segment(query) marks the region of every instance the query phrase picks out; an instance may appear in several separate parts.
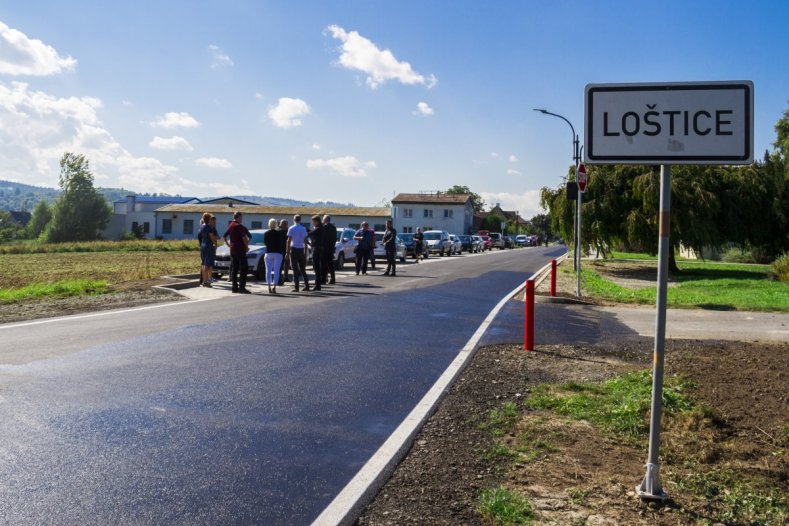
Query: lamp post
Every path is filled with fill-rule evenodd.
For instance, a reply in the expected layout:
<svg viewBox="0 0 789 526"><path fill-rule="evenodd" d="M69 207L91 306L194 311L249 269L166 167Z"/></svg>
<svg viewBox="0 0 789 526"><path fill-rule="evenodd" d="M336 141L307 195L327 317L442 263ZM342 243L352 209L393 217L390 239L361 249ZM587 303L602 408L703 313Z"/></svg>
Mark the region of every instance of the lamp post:
<svg viewBox="0 0 789 526"><path fill-rule="evenodd" d="M539 108L535 108L532 110L545 114L560 118L566 122L570 127L572 132L573 152L573 158L575 165L576 173L580 162L579 139L571 122L562 115ZM581 246L580 239L580 233L577 227L578 214L574 213L573 238L574 236L574 270L579 273L578 278L580 282L580 272L578 268L580 260L580 250ZM579 201L576 201L576 208L578 206ZM578 291L576 295L580 295L580 291Z"/></svg>

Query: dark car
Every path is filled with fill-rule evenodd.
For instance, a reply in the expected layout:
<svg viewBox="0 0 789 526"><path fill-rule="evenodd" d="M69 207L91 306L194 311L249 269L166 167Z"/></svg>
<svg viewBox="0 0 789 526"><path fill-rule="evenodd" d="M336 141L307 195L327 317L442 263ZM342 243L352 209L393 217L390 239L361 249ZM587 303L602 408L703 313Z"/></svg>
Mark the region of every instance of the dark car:
<svg viewBox="0 0 789 526"><path fill-rule="evenodd" d="M410 256L416 259L415 248L415 242L413 238L414 233L402 233L398 235L406 247L406 257ZM423 241L422 248L422 255L425 260L429 257L429 249L427 243Z"/></svg>
<svg viewBox="0 0 789 526"><path fill-rule="evenodd" d="M505 235L503 236L504 238L505 248L510 249L514 248L516 246L515 243L515 236L513 235Z"/></svg>
<svg viewBox="0 0 789 526"><path fill-rule="evenodd" d="M460 235L458 237L461 243L461 252L466 251L472 253L475 251L474 241L471 235Z"/></svg>

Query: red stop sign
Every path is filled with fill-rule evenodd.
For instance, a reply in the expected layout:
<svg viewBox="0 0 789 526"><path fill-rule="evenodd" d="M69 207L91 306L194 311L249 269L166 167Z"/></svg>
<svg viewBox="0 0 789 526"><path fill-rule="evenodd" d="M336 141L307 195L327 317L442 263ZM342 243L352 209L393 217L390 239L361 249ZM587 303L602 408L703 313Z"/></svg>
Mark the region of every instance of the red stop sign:
<svg viewBox="0 0 789 526"><path fill-rule="evenodd" d="M581 192L585 191L586 186L587 182L587 176L586 169L584 164L580 164L577 170L577 181L578 187Z"/></svg>

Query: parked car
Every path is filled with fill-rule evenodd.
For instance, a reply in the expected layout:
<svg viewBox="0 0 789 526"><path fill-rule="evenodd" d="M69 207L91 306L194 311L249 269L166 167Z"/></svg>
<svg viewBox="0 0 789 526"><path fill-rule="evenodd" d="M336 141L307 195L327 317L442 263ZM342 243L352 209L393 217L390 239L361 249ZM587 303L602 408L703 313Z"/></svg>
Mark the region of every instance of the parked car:
<svg viewBox="0 0 789 526"><path fill-rule="evenodd" d="M457 237L460 239L461 247L461 252L466 251L472 253L476 252L475 248L475 244L472 236L468 235L461 235Z"/></svg>
<svg viewBox="0 0 789 526"><path fill-rule="evenodd" d="M442 256L451 254L451 243L448 232L437 230L431 230L424 232L425 243L428 245L428 249L430 253L436 253Z"/></svg>
<svg viewBox="0 0 789 526"><path fill-rule="evenodd" d="M506 248L511 249L515 247L515 236L513 235L504 235L505 247Z"/></svg>
<svg viewBox="0 0 789 526"><path fill-rule="evenodd" d="M399 235L400 239L402 240L405 246L406 250L406 256L410 256L416 259L414 235L413 233L404 233ZM422 242L422 255L425 259L429 257L429 251L427 243Z"/></svg>
<svg viewBox="0 0 789 526"><path fill-rule="evenodd" d="M515 240L515 244L518 246L531 246L531 241L530 236L526 235L518 235Z"/></svg>
<svg viewBox="0 0 789 526"><path fill-rule="evenodd" d="M482 235L481 238L483 242L483 251L486 250L492 250L493 244L492 246L492 241L488 235Z"/></svg>
<svg viewBox="0 0 789 526"><path fill-rule="evenodd" d="M478 235L473 235L472 238L474 245L474 252L480 252L484 251L485 247L485 243L482 237Z"/></svg>
<svg viewBox="0 0 789 526"><path fill-rule="evenodd" d="M247 254L248 272L254 274L257 279L265 279L265 266L264 257L266 250L263 240L263 236L266 230L250 230L251 237ZM217 248L214 265L215 272L220 276L223 274L229 274L231 261L229 245L225 244Z"/></svg>
<svg viewBox="0 0 789 526"><path fill-rule="evenodd" d="M505 243L504 238L501 233L493 232L488 235L491 241L491 248L497 248L501 250L505 248Z"/></svg>
<svg viewBox="0 0 789 526"><path fill-rule="evenodd" d="M448 234L451 242L451 254L460 254L462 251L462 244L458 236L454 234Z"/></svg>
<svg viewBox="0 0 789 526"><path fill-rule="evenodd" d="M385 262L386 255L385 250L382 244L382 240L385 232L375 232L376 242L375 241L374 254L376 259L381 258ZM396 257L402 262L406 262L406 252L405 245L402 241L399 235L395 238L396 248Z"/></svg>
<svg viewBox="0 0 789 526"><path fill-rule="evenodd" d="M336 269L339 270L343 269L346 261L355 261L355 249L359 242L354 239L355 230L348 228L337 228L337 237L335 246L334 263Z"/></svg>

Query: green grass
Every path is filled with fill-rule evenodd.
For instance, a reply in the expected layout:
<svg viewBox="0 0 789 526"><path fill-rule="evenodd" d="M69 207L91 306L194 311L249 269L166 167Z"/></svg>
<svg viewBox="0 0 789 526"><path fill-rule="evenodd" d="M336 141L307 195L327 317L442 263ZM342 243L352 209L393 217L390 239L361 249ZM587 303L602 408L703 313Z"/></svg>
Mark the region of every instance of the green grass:
<svg viewBox="0 0 789 526"><path fill-rule="evenodd" d="M496 525L506 526L515 525L526 525L531 524L535 516L534 508L524 496L501 487L493 489L484 489L480 497L479 510L485 520L489 523Z"/></svg>
<svg viewBox="0 0 789 526"><path fill-rule="evenodd" d="M42 284L32 284L20 288L0 290L0 302L7 303L30 299L45 297L59 297L93 295L102 294L107 291L107 283L104 281L88 280L81 279L77 280L65 280L52 283Z"/></svg>
<svg viewBox="0 0 789 526"><path fill-rule="evenodd" d="M785 525L789 520L789 498L776 487L755 487L730 470L719 469L717 470L700 470L680 477L671 472L667 473L667 483L677 492L690 493L707 502L709 507L719 509L714 515L718 523L733 524L774 526Z"/></svg>
<svg viewBox="0 0 789 526"><path fill-rule="evenodd" d="M632 439L643 438L648 430L647 415L651 405L652 378L651 371L645 370L626 374L602 383L567 383L556 386L547 384L540 385L526 402L528 406L535 409L547 409L564 416L579 420L584 420L606 431ZM666 414L693 410L694 405L685 390L693 384L689 380L668 374L664 379L663 398L663 409Z"/></svg>
<svg viewBox="0 0 789 526"><path fill-rule="evenodd" d="M508 428L512 427L520 417L520 411L517 405L513 402L505 402L502 406L490 412L487 422L480 425L480 429L487 429L496 436L502 436Z"/></svg>
<svg viewBox="0 0 789 526"><path fill-rule="evenodd" d="M668 288L667 299L668 307L695 308L704 308L728 310L776 311L789 312L789 282L778 282L769 280L769 265L747 265L728 263L685 261L680 266L683 272L671 276L671 280L677 284ZM609 301L621 303L654 304L656 299L656 285L637 289L623 287L587 268L582 268L582 285L586 295ZM605 267L605 262L595 264Z"/></svg>

